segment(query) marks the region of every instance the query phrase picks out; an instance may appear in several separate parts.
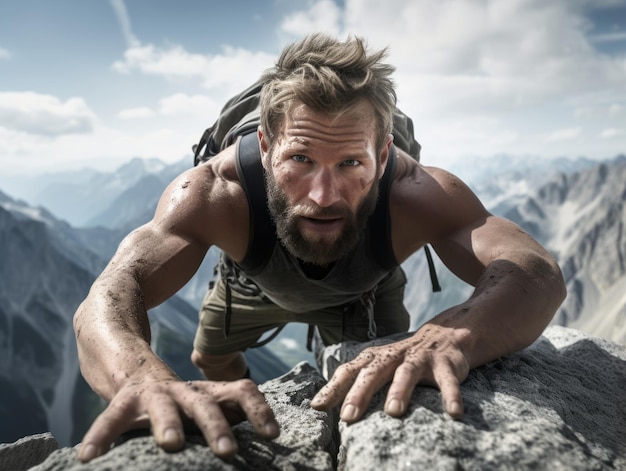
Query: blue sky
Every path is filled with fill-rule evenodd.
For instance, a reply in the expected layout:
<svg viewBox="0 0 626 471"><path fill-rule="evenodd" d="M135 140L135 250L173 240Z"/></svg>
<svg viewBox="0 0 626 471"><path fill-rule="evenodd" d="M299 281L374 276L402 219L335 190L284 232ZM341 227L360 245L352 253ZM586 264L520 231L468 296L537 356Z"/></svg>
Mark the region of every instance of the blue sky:
<svg viewBox="0 0 626 471"><path fill-rule="evenodd" d="M351 33L366 37L372 47L390 47L390 61L396 66L399 106L413 118L424 162L438 166L468 156L518 155L547 158L557 156L607 158L626 152L626 0L310 0L206 1L197 0L5 0L0 3L0 171L3 175L90 166L110 170L132 157L156 157L171 163L190 155L190 147L216 116L224 101L254 80L264 68L270 67L284 44L312 31L325 31L342 38Z"/></svg>

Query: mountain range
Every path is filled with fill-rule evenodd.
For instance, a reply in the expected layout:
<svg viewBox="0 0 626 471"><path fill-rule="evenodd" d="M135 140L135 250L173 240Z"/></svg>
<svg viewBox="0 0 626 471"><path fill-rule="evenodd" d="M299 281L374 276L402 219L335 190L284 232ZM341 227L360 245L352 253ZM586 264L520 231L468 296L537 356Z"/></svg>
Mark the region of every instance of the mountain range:
<svg viewBox="0 0 626 471"><path fill-rule="evenodd" d="M189 158L174 165L135 159L110 174L86 170L63 174L14 178L10 182L0 178L0 230L0 417L0 442L9 442L24 436L51 430L63 447L77 442L103 405L80 376L71 322L73 313L127 231L149 221L162 191L173 177L190 166ZM556 324L572 327L625 344L626 340L626 173L626 156L600 162L581 158L550 160L500 158L496 159L469 159L451 169L463 178L491 211L515 221L558 257L570 293L552 321ZM149 313L153 332L153 347L185 380L200 377L188 360L199 307L218 255L212 248L197 275L176 296ZM466 299L472 288L457 279L436 259L438 275L444 291L432 293L424 255L421 251L402 264L410 281L406 289L406 304L412 314L413 330L441 310ZM312 355L304 349L306 326L298 324L288 326L279 337L267 346L247 353L255 381L263 381L283 372L300 360L312 361Z"/></svg>

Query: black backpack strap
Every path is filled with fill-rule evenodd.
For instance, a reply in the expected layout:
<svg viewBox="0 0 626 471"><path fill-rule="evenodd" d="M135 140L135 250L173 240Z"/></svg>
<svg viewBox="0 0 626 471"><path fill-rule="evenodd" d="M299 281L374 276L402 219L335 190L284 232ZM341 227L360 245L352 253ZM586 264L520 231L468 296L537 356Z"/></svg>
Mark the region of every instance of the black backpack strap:
<svg viewBox="0 0 626 471"><path fill-rule="evenodd" d="M368 221L368 228L370 236L370 250L372 255L376 261L383 269L390 270L394 268L398 265L393 250L391 235L391 223L389 211L389 196L397 162L397 154L395 146L391 146L390 151L389 160L383 176L379 184L379 195L377 204L374 212ZM425 244L424 249L427 261L433 292L437 292L441 291L432 255L428 246Z"/></svg>
<svg viewBox="0 0 626 471"><path fill-rule="evenodd" d="M256 132L252 132L241 137L237 144L237 172L247 197L249 208L249 232L248 247L245 257L239 265L250 275L260 271L271 256L276 242L275 227L267 206L264 172L262 164L258 139Z"/></svg>
<svg viewBox="0 0 626 471"><path fill-rule="evenodd" d="M378 200L374 212L368 220L368 231L370 238L370 251L371 255L379 266L385 270L390 270L394 268L398 265L393 252L393 248L391 242L391 229L389 209L389 195L396 167L397 159L397 154L395 146L391 146L387 165L384 173L379 183L379 189Z"/></svg>
<svg viewBox="0 0 626 471"><path fill-rule="evenodd" d="M438 278L433 260L429 246L425 244L424 249L427 260L431 282L433 292L440 292L442 289L439 283Z"/></svg>

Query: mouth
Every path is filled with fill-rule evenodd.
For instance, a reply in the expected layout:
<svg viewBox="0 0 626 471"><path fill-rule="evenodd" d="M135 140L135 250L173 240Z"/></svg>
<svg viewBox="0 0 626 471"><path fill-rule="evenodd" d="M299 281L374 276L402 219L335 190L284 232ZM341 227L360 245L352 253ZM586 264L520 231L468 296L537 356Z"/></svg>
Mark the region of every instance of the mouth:
<svg viewBox="0 0 626 471"><path fill-rule="evenodd" d="M343 226L343 218L335 217L320 217L316 218L308 217L301 217L301 222L303 229L315 232L322 233L331 233L339 231Z"/></svg>

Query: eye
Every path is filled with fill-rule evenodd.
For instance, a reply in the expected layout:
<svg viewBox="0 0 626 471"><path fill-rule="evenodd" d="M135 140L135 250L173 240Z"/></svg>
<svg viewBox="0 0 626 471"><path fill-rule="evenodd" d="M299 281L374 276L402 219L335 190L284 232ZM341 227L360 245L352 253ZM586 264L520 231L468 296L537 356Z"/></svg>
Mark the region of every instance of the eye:
<svg viewBox="0 0 626 471"><path fill-rule="evenodd" d="M296 154L291 157L293 161L303 163L310 161L309 160L306 156L300 154Z"/></svg>
<svg viewBox="0 0 626 471"><path fill-rule="evenodd" d="M353 159L349 159L344 161L343 161L342 165L344 166L351 167L355 167L360 165L360 161Z"/></svg>

